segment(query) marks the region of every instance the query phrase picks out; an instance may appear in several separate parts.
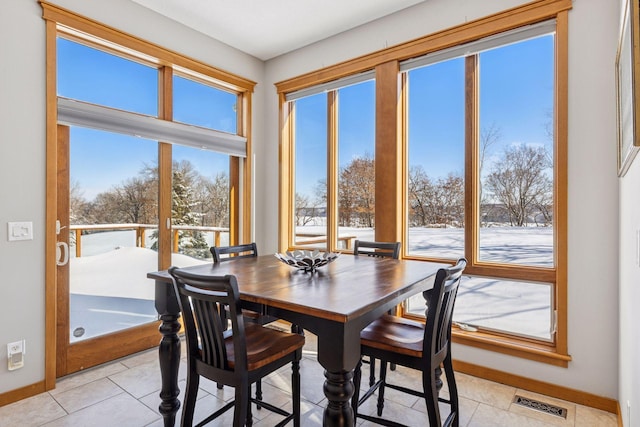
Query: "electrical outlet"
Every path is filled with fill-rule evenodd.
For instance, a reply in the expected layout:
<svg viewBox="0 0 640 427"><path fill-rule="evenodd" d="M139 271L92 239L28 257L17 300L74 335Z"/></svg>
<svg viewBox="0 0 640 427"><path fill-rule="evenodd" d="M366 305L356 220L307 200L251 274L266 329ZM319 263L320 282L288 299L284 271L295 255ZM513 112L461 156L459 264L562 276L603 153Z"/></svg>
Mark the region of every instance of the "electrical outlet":
<svg viewBox="0 0 640 427"><path fill-rule="evenodd" d="M26 346L25 340L14 342L7 344L8 370L15 370L24 367L24 357Z"/></svg>

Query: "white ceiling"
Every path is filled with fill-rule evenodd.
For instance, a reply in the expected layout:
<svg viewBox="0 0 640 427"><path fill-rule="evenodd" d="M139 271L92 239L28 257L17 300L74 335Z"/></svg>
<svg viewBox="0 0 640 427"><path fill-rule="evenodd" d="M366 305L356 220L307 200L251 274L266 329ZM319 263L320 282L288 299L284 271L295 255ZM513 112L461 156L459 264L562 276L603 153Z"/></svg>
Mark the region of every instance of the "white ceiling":
<svg viewBox="0 0 640 427"><path fill-rule="evenodd" d="M137 3L260 59L267 60L406 8L427 0L222 0L131 0Z"/></svg>

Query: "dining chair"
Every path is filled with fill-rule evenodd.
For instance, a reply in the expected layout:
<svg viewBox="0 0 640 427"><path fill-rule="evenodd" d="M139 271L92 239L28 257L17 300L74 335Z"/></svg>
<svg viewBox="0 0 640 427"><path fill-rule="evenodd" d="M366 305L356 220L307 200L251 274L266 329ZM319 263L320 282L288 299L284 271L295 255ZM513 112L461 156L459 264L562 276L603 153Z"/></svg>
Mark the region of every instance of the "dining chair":
<svg viewBox="0 0 640 427"><path fill-rule="evenodd" d="M212 252L214 263L229 261L245 258L258 256L257 244L253 242L248 244L225 246L214 246L210 248L210 252Z"/></svg>
<svg viewBox="0 0 640 427"><path fill-rule="evenodd" d="M169 270L183 318L187 349L187 375L181 427L192 427L200 376L235 388L235 399L203 420L196 426L202 426L217 418L234 406L233 427L252 426L251 402L285 417L277 426L283 426L293 419L295 427L300 427L300 381L299 364L305 339L301 335L277 330L253 323L245 323L240 303L237 279L234 275L216 276L193 274L172 266ZM292 364L292 390L293 408L291 412L287 412L258 398L251 398L251 385L288 364ZM230 328L223 326L225 309L229 309Z"/></svg>
<svg viewBox="0 0 640 427"><path fill-rule="evenodd" d="M401 244L401 242L384 242L370 241L354 240L354 255L365 254L369 256L382 258L389 257L395 259L399 259ZM375 368L376 364L374 358L363 359L363 363L368 363L370 367L369 385L372 386L375 384ZM395 370L395 364L391 364L391 370ZM393 314L396 312L392 309L389 314Z"/></svg>
<svg viewBox="0 0 640 427"><path fill-rule="evenodd" d="M258 257L257 243L253 242L247 244L224 246L214 246L209 249L213 257L214 263L218 263L239 260L245 258ZM264 325L279 320L275 317L256 311L245 309L243 313L245 321ZM262 385L260 380L256 385L256 398L262 399ZM217 388L222 389L223 385L218 382Z"/></svg>
<svg viewBox="0 0 640 427"><path fill-rule="evenodd" d="M452 317L460 279L466 265L466 260L462 257L455 266L438 270L431 290L423 293L427 307L425 324L418 322L387 314L368 325L361 333L361 353L381 360L380 378L360 399L361 368L362 362L358 363L354 375L354 385L355 391L351 401L355 416L378 424L389 426L402 426L399 423L381 418L384 406L384 395L386 387L423 398L426 404L429 422L429 426L459 426L458 393L452 364L451 347L451 331ZM387 363L392 363L420 371L422 375L422 390L419 391L387 382L386 371ZM358 408L378 390L377 417L358 413ZM440 398L439 393L442 383L440 377L442 372L441 364L444 368L449 392L449 399ZM438 402L449 403L450 412L442 425Z"/></svg>
<svg viewBox="0 0 640 427"><path fill-rule="evenodd" d="M233 261L245 258L256 257L258 256L257 244L254 242L246 244L227 246L214 246L210 248L210 250L213 256L214 263L217 263ZM279 318L259 312L246 309L243 311L245 318L245 320L263 325L276 321Z"/></svg>
<svg viewBox="0 0 640 427"><path fill-rule="evenodd" d="M365 254L369 256L380 257L390 257L398 260L400 254L401 242L380 242L370 241L354 240L354 255Z"/></svg>

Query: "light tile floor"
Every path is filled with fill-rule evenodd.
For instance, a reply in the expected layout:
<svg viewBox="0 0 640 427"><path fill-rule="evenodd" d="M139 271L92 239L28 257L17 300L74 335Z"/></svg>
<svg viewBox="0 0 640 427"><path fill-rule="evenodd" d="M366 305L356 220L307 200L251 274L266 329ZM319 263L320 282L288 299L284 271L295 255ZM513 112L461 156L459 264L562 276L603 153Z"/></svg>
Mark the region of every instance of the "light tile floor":
<svg viewBox="0 0 640 427"><path fill-rule="evenodd" d="M158 411L160 383L159 369L156 350L151 350L60 379L57 384L56 389L0 408L0 427L28 426L119 427L162 427L164 422ZM559 400L459 373L456 377L459 390L461 427L540 426L617 427L616 415L573 403ZM321 426L325 400L322 389L324 378L323 371L316 359L314 335L306 332L307 341L301 366L303 427ZM412 426L422 427L428 424L423 400L388 389L386 393L384 416ZM233 398L233 390L227 387L219 391L214 383L202 380L194 419L198 421ZM264 399L278 406L290 409L290 367L285 367L263 381ZM515 394L567 408L566 419L522 407L512 403ZM399 367L395 372L390 373L397 384L420 386L420 379L413 371ZM254 409L254 427L265 427L274 425L282 418L263 409L259 411ZM232 410L210 425L231 426ZM372 397L359 409L363 412L375 413L375 401ZM183 357L180 369L179 387L184 390L186 365ZM358 420L358 426L368 426L372 424ZM448 393L445 385L442 393L446 398ZM368 366L364 366L363 374L368 375ZM448 409L444 404L440 410L444 412Z"/></svg>

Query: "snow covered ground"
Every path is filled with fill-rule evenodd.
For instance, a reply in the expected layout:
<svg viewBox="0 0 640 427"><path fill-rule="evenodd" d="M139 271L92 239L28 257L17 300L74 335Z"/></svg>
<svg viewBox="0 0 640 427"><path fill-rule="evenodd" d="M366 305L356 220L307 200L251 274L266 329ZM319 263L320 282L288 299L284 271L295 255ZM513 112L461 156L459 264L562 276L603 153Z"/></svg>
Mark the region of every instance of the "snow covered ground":
<svg viewBox="0 0 640 427"><path fill-rule="evenodd" d="M154 305L155 288L153 282L145 277L148 272L157 270L157 253L149 249L134 247L135 231L114 231L82 236L83 257L70 259L71 318L71 333L76 332L75 341L148 322L157 318ZM502 330L546 340L550 340L552 286L548 284L499 280L488 278L465 277L461 284L454 321L490 329ZM481 258L488 261L514 262L519 264L549 266L553 257L553 233L550 228L534 227L517 228L509 227L482 228L480 235L482 249ZM412 228L409 240L409 253L455 258L462 256L463 230L448 228ZM374 231L369 229L340 228L340 235L352 235L364 240L373 240ZM185 266L209 262L212 260L199 260L178 254L173 254L173 265ZM409 301L409 310L421 314L424 309L424 301L418 294ZM298 232L321 232L315 227L298 227Z"/></svg>

